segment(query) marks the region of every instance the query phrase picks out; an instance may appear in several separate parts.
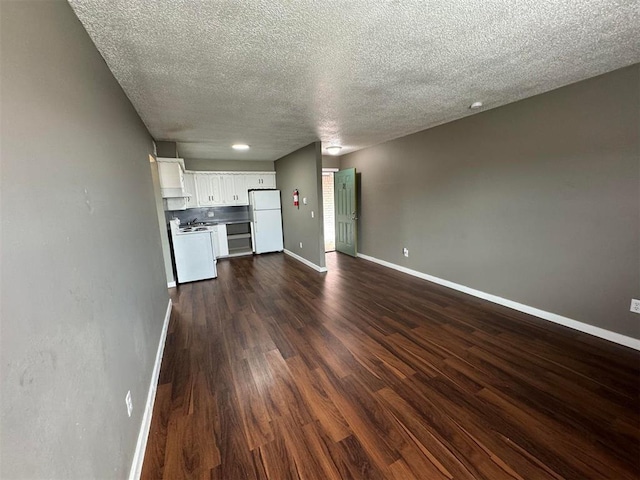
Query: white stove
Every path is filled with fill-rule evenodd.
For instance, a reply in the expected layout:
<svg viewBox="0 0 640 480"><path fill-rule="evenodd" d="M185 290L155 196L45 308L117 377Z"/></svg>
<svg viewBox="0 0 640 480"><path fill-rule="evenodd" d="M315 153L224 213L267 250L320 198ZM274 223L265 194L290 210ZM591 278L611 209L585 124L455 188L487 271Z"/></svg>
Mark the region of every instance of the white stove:
<svg viewBox="0 0 640 480"><path fill-rule="evenodd" d="M190 226L180 228L180 223L178 219L174 219L170 221L173 246L173 250L177 273L177 283L183 283L212 278L217 278L216 259L213 236L212 234L213 228L206 226Z"/></svg>
<svg viewBox="0 0 640 480"><path fill-rule="evenodd" d="M200 225L195 225L182 227L178 227L177 234L193 233L202 232L208 232L213 231L213 225L206 225L198 224Z"/></svg>

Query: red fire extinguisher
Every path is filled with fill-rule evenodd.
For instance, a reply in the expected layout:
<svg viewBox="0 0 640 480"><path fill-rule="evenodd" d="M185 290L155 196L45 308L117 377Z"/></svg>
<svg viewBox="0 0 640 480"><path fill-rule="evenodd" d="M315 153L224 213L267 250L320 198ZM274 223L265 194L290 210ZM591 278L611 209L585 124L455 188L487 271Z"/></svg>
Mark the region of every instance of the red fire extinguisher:
<svg viewBox="0 0 640 480"><path fill-rule="evenodd" d="M299 194L298 189L294 189L293 194L293 202L294 206L299 208Z"/></svg>

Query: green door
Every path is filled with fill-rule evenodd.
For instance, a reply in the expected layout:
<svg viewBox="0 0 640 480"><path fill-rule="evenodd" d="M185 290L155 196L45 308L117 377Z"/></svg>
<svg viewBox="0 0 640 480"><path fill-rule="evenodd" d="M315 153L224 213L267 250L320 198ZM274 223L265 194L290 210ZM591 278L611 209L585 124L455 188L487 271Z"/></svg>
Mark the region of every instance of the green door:
<svg viewBox="0 0 640 480"><path fill-rule="evenodd" d="M356 168L352 168L339 171L334 174L334 194L336 249L338 251L352 256L356 256L357 250L357 214L356 191Z"/></svg>

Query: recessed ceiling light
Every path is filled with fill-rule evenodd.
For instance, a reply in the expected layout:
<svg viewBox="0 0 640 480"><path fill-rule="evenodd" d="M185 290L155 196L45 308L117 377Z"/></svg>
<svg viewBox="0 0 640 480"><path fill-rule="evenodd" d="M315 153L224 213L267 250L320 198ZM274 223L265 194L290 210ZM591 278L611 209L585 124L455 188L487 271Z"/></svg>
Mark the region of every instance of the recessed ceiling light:
<svg viewBox="0 0 640 480"><path fill-rule="evenodd" d="M242 151L250 149L250 146L246 144L235 144L231 146L234 150L238 150Z"/></svg>
<svg viewBox="0 0 640 480"><path fill-rule="evenodd" d="M327 152L331 155L336 155L341 151L342 147L340 146L331 146L326 148Z"/></svg>
<svg viewBox="0 0 640 480"><path fill-rule="evenodd" d="M473 102L469 107L471 109L477 109L483 106L483 103L479 101L475 101L477 102Z"/></svg>

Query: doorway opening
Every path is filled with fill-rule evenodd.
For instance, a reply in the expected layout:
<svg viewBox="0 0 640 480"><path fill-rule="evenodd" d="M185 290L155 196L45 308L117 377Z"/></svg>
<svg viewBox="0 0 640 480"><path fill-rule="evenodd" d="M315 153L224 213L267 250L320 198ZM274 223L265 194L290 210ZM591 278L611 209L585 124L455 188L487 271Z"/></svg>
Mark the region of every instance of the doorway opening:
<svg viewBox="0 0 640 480"><path fill-rule="evenodd" d="M322 174L322 188L324 220L324 232L325 252L330 252L335 251L335 217L334 194L334 172L338 169L323 169Z"/></svg>

